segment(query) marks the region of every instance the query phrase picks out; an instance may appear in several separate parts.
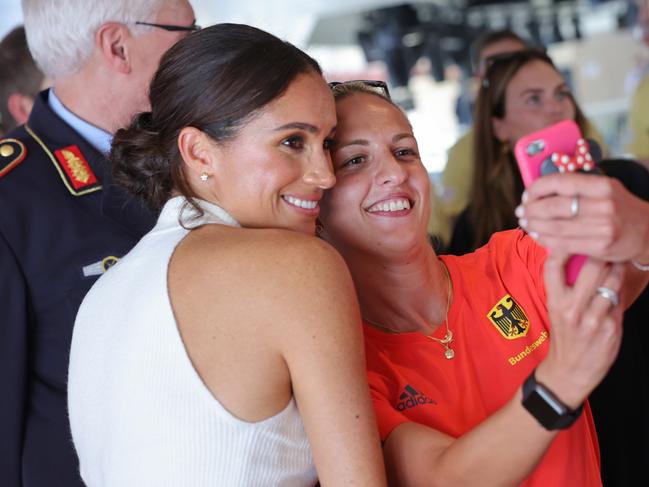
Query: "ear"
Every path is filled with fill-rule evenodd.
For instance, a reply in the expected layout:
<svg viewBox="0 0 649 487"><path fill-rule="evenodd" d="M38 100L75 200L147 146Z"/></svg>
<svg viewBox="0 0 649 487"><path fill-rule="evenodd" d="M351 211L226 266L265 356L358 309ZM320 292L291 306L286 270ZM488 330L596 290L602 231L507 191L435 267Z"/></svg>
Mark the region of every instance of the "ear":
<svg viewBox="0 0 649 487"><path fill-rule="evenodd" d="M509 129L509 125L504 121L506 120L496 117L491 117L492 130L494 135L499 141L504 142L511 140L511 134Z"/></svg>
<svg viewBox="0 0 649 487"><path fill-rule="evenodd" d="M11 93L7 100L7 107L9 112L18 126L26 123L29 117L34 101L30 96L19 93Z"/></svg>
<svg viewBox="0 0 649 487"><path fill-rule="evenodd" d="M193 127L185 127L180 131L177 142L180 154L183 160L187 177L189 181L198 181L202 173L206 173L210 176L216 173L216 160L215 156L217 149L216 144L211 140L207 134Z"/></svg>
<svg viewBox="0 0 649 487"><path fill-rule="evenodd" d="M128 41L133 37L128 28L123 24L115 22L107 22L99 27L96 33L95 41L98 48L105 63L118 73L127 74L131 73L131 61L129 57Z"/></svg>

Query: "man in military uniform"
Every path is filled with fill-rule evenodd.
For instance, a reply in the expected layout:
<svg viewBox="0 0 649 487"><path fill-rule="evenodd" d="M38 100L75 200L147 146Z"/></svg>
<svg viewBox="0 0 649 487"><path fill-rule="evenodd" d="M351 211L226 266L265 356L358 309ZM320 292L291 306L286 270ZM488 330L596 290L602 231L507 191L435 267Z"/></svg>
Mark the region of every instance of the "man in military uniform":
<svg viewBox="0 0 649 487"><path fill-rule="evenodd" d="M163 52L195 27L193 10L187 0L71 0L63 3L22 0L29 47L44 73L53 80L53 88L38 95L28 122L0 139L0 364L0 483L4 486L82 486L67 421L66 388L70 342L75 316L83 297L97 278L126 253L153 224L153 215L111 183L111 169L106 157L114 131L128 123L136 112L148 109L147 87Z"/></svg>

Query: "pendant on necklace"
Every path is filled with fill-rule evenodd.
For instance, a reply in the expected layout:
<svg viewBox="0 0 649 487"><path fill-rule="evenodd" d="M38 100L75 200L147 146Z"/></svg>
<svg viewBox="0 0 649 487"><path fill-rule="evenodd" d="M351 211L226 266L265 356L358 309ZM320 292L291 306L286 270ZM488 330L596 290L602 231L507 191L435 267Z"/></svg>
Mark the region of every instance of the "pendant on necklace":
<svg viewBox="0 0 649 487"><path fill-rule="evenodd" d="M444 354L447 360L448 359L453 359L455 355L454 350L452 350L447 344L446 347Z"/></svg>
<svg viewBox="0 0 649 487"><path fill-rule="evenodd" d="M445 358L450 360L454 358L455 354L454 350L449 345L453 340L453 334L451 330L447 329L445 336L441 339L430 336L427 336L427 338L440 344L444 347L444 354Z"/></svg>

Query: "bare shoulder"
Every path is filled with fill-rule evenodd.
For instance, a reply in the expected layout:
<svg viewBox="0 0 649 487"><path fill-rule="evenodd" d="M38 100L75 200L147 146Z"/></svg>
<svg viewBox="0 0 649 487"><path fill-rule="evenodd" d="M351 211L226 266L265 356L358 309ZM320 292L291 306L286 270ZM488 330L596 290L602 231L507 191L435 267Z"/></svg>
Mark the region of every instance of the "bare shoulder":
<svg viewBox="0 0 649 487"><path fill-rule="evenodd" d="M244 304L247 300L244 296L255 294L255 309L274 309L276 313L287 313L283 306L298 310L303 302L314 304L323 300L339 298L341 293L351 294L355 299L352 281L344 261L330 245L314 237L284 230L248 229L225 227L218 225L209 225L191 232L176 249L170 270L176 280L181 279L189 287L232 296L234 301Z"/></svg>
<svg viewBox="0 0 649 487"><path fill-rule="evenodd" d="M286 230L274 229L250 229L225 227L214 225L209 225L191 233L179 247L179 255L183 259L201 260L206 270L212 269L223 273L229 269L249 273L251 277L269 277L279 272L283 274L303 274L316 273L325 278L320 272L346 272L346 267L341 257L329 244L314 237Z"/></svg>

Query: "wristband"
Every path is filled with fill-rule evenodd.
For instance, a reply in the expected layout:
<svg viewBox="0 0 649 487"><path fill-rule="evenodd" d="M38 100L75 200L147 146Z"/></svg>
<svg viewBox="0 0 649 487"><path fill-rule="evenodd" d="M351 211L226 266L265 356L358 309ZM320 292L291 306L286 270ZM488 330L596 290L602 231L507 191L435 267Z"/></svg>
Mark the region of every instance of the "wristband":
<svg viewBox="0 0 649 487"><path fill-rule="evenodd" d="M583 408L583 404L579 406L576 410L572 410L567 406L549 389L535 380L535 369L526 380L523 385L523 398L522 403L525 409L547 430L552 430L565 429L569 427L578 419L582 412Z"/></svg>

